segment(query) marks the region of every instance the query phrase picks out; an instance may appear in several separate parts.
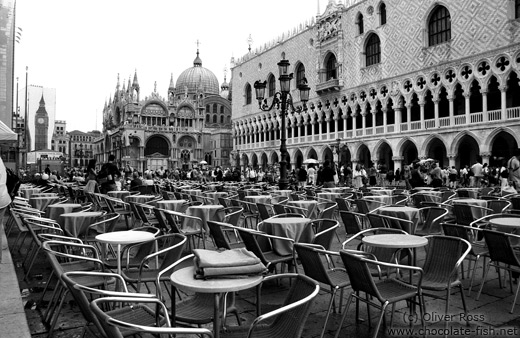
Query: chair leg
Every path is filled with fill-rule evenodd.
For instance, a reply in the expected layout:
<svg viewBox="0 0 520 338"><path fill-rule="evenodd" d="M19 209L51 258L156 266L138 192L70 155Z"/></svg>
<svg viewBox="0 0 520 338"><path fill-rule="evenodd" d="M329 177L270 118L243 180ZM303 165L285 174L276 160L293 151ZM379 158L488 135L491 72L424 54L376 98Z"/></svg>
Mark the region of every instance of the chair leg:
<svg viewBox="0 0 520 338"><path fill-rule="evenodd" d="M331 297L325 319L325 324L324 322L323 327L321 333L320 338L323 338L326 328L330 314L332 308L334 307L334 313L335 311L335 296L336 290L335 288L331 288Z"/></svg>
<svg viewBox="0 0 520 338"><path fill-rule="evenodd" d="M464 311L464 313L466 320L466 325L469 326L470 326L470 324L467 318L468 318L468 314L466 302L464 293L462 284L459 284L459 286L461 297L462 302Z"/></svg>
<svg viewBox="0 0 520 338"><path fill-rule="evenodd" d="M382 305L380 317L378 321L375 329L374 330L373 338L377 338L378 332L382 322L384 318L386 308L388 304L387 302Z"/></svg>
<svg viewBox="0 0 520 338"><path fill-rule="evenodd" d="M486 269L485 267L485 272L484 276L482 280L481 287L480 285L479 291L477 295L476 300L478 301L482 291L484 285L487 279L487 277L491 264L491 262L488 262Z"/></svg>
<svg viewBox="0 0 520 338"><path fill-rule="evenodd" d="M355 294L351 293L347 302L344 313L341 319L336 333L334 337L334 338L338 338L341 331L341 329L345 319L348 312L348 308L349 308L351 302L354 295ZM356 320L358 315L357 310L356 311ZM356 300L357 302L357 299Z"/></svg>
<svg viewBox="0 0 520 338"><path fill-rule="evenodd" d="M518 283L515 295L512 306L510 312L512 315L516 302L520 289L520 283Z"/></svg>
<svg viewBox="0 0 520 338"><path fill-rule="evenodd" d="M475 276L476 270L480 256L478 254L475 259L474 266L473 264L473 269L471 274L470 283L468 290L468 295L469 297L472 289L472 288Z"/></svg>

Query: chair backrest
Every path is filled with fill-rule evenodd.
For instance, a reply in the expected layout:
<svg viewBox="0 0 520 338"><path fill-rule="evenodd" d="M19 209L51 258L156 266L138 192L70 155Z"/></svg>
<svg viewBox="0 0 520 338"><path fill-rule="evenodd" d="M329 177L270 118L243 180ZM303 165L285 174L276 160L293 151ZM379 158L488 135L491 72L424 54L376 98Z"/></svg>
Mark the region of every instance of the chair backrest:
<svg viewBox="0 0 520 338"><path fill-rule="evenodd" d="M311 222L316 225L316 233L313 238L312 243L313 244L321 245L325 250L330 250L331 246L332 246L332 242L336 234L336 231L339 227L339 222L333 219L316 219Z"/></svg>
<svg viewBox="0 0 520 338"><path fill-rule="evenodd" d="M287 212L287 211L284 205L280 204L273 204L273 207L275 214L282 214Z"/></svg>
<svg viewBox="0 0 520 338"><path fill-rule="evenodd" d="M401 194L395 195L395 193L392 197L393 204L400 205L405 205L408 201L408 196L404 195L405 194Z"/></svg>
<svg viewBox="0 0 520 338"><path fill-rule="evenodd" d="M441 203L443 203L453 198L457 195L456 192L449 190L447 190L442 192Z"/></svg>
<svg viewBox="0 0 520 338"><path fill-rule="evenodd" d="M364 292L369 295L373 296L379 300L383 299L375 283L370 269L368 264L375 262L366 258L369 257L374 257L367 253L358 252L354 253L346 250L340 250L340 256L348 275L352 290L358 292Z"/></svg>
<svg viewBox="0 0 520 338"><path fill-rule="evenodd" d="M152 254L145 258L148 262L156 256L161 258L160 263L158 270L162 270L177 261L181 256L187 239L184 235L175 233L171 233L156 237L156 241L161 244L162 249Z"/></svg>
<svg viewBox="0 0 520 338"><path fill-rule="evenodd" d="M271 281L274 279L291 278L291 286L286 296L282 307L261 315L255 319L250 328L247 337L256 337L255 332L256 328L264 325L269 325L270 329L269 332L273 332L276 337L291 338L297 338L301 337L314 300L318 295L320 288L319 284L311 278L301 274L276 274L278 275L269 276L264 279L263 283ZM270 324L263 323L267 322Z"/></svg>
<svg viewBox="0 0 520 338"><path fill-rule="evenodd" d="M387 220L383 215L372 213L367 213L366 216L372 228L390 228L390 225Z"/></svg>
<svg viewBox="0 0 520 338"><path fill-rule="evenodd" d="M318 218L323 218L330 219L334 218L334 214L337 208L337 203L335 202L323 202L325 203L321 203L317 204L319 209L321 204L322 205L321 213L320 211Z"/></svg>
<svg viewBox="0 0 520 338"><path fill-rule="evenodd" d="M50 240L48 241L42 242L42 246L48 257L55 274L59 277L64 273L63 263L83 262L90 267L91 270L103 270L103 264L99 258L96 248L92 246L69 241L68 242L62 241Z"/></svg>
<svg viewBox="0 0 520 338"><path fill-rule="evenodd" d="M495 262L517 267L520 267L520 261L518 257L516 251L513 247L510 240L514 237L517 241L520 237L502 232L498 231L484 229L482 230L484 237L489 253L490 259Z"/></svg>
<svg viewBox="0 0 520 338"><path fill-rule="evenodd" d="M100 220L96 222L89 225L89 230L92 229L97 232L101 233L106 232L110 232L114 231L120 216L119 214L110 212L112 213L107 213L107 214L103 216L102 215Z"/></svg>
<svg viewBox="0 0 520 338"><path fill-rule="evenodd" d="M452 210L457 224L470 225L474 221L480 218L492 213L492 210L488 208L472 205L462 203L458 203L454 202Z"/></svg>
<svg viewBox="0 0 520 338"><path fill-rule="evenodd" d="M346 211L340 210L339 213L345 227L346 232L347 236L351 236L361 231L362 229L361 219L366 216L362 214L350 211Z"/></svg>
<svg viewBox="0 0 520 338"><path fill-rule="evenodd" d="M228 223L213 221L209 221L208 219L207 224L208 226L210 231L210 235L213 239L215 243L215 245L218 249L223 248L228 250L232 249L230 244L227 239L226 236L221 228L222 224L223 225L233 226L232 225Z"/></svg>
<svg viewBox="0 0 520 338"><path fill-rule="evenodd" d="M272 249L268 241L260 241L260 244L257 239L257 235L261 233L256 231L242 228L236 228L247 250L251 251L257 256L266 267L269 268L270 262L264 255L264 251L271 251Z"/></svg>
<svg viewBox="0 0 520 338"><path fill-rule="evenodd" d="M496 199L494 200L488 200L487 203L487 207L491 209L493 213L497 214L504 213L510 208L511 208L512 204L510 201L504 200Z"/></svg>
<svg viewBox="0 0 520 338"><path fill-rule="evenodd" d="M167 221L162 209L155 207L154 206L153 210L155 217L158 223L157 224L158 227L165 233L170 231L170 228Z"/></svg>
<svg viewBox="0 0 520 338"><path fill-rule="evenodd" d="M350 206L348 201L347 203L347 199L343 198L336 198L335 200L337 204L339 211L350 211Z"/></svg>
<svg viewBox="0 0 520 338"><path fill-rule="evenodd" d="M324 258L326 254L325 248L318 245L310 244L312 245L301 243L295 243L293 248L303 267L305 275L321 283L329 285L333 284L327 272L327 268L324 263Z"/></svg>
<svg viewBox="0 0 520 338"><path fill-rule="evenodd" d="M224 208L224 211L225 215L223 220L225 223L229 223L234 226L239 226L239 222L241 217L244 210L242 207L227 207L229 208Z"/></svg>
<svg viewBox="0 0 520 338"><path fill-rule="evenodd" d="M262 220L265 220L271 217L274 213L272 206L264 203L261 203L257 202L257 209Z"/></svg>
<svg viewBox="0 0 520 338"><path fill-rule="evenodd" d="M423 267L425 278L433 278L440 282L452 282L458 280L459 267L460 265L471 249L471 244L466 240L458 237L438 235L425 236L428 240L425 261Z"/></svg>
<svg viewBox="0 0 520 338"><path fill-rule="evenodd" d="M445 216L448 214L448 210L446 208L436 207L426 207L421 209L423 217L423 221L417 229L420 232L428 234L437 234L441 233L442 229L441 224L444 220Z"/></svg>

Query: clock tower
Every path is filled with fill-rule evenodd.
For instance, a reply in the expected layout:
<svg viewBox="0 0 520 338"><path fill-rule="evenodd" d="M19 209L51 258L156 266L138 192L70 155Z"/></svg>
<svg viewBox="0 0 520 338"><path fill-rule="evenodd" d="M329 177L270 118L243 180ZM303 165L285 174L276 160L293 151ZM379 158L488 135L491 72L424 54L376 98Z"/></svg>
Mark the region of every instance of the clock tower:
<svg viewBox="0 0 520 338"><path fill-rule="evenodd" d="M49 119L48 114L45 107L45 102L42 94L41 101L40 99L39 107L35 115L35 150L48 149L48 133Z"/></svg>

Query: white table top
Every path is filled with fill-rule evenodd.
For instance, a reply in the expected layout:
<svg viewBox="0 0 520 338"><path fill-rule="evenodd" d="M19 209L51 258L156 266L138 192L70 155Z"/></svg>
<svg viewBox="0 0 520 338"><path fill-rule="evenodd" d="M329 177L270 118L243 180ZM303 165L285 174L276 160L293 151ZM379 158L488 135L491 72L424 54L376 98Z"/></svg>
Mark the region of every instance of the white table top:
<svg viewBox="0 0 520 338"><path fill-rule="evenodd" d="M233 292L248 289L258 285L263 280L263 276L260 275L256 276L250 276L242 278L224 278L220 279L216 278L207 280L194 278L194 267L193 266L180 269L173 272L170 277L171 282L174 286L182 289L188 291L204 293L214 293Z"/></svg>
<svg viewBox="0 0 520 338"><path fill-rule="evenodd" d="M368 245L385 248L415 248L425 246L428 242L427 238L419 236L412 235L398 234L380 234L376 235L366 236L362 238L362 242Z"/></svg>
<svg viewBox="0 0 520 338"><path fill-rule="evenodd" d="M149 232L139 231L115 231L113 232L105 233L96 236L96 240L102 243L117 244L129 244L138 243L150 240L154 238L153 234Z"/></svg>
<svg viewBox="0 0 520 338"><path fill-rule="evenodd" d="M271 218L264 220L264 223L277 224L282 224L280 225L287 224L302 223L302 224L310 222L311 220L310 218L290 217L280 217L276 218Z"/></svg>
<svg viewBox="0 0 520 338"><path fill-rule="evenodd" d="M489 220L489 223L494 226L511 227L520 227L520 218L516 217L511 217L503 216L505 217L500 217L494 218Z"/></svg>

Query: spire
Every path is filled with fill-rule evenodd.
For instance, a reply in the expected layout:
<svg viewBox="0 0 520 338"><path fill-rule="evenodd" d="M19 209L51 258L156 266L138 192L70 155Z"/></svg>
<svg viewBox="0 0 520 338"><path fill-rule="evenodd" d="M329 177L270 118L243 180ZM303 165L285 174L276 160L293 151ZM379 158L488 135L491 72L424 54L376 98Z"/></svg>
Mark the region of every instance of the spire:
<svg viewBox="0 0 520 338"><path fill-rule="evenodd" d="M173 73L171 73L171 77L169 87L168 89L170 90L174 90L175 87L174 82Z"/></svg>
<svg viewBox="0 0 520 338"><path fill-rule="evenodd" d="M45 103L43 95L43 92L42 95L41 99L39 103L39 107L45 107Z"/></svg>
<svg viewBox="0 0 520 338"><path fill-rule="evenodd" d="M320 8L319 0L317 0L317 14L319 17L320 13L321 15Z"/></svg>
<svg viewBox="0 0 520 338"><path fill-rule="evenodd" d="M131 90L131 79L130 81L131 76L130 74L128 81L127 92L130 92Z"/></svg>
<svg viewBox="0 0 520 338"><path fill-rule="evenodd" d="M117 75L117 79L116 92L118 92L120 87L120 79L119 72Z"/></svg>
<svg viewBox="0 0 520 338"><path fill-rule="evenodd" d="M135 70L133 81L132 88L139 88L139 85L137 77L137 71Z"/></svg>
<svg viewBox="0 0 520 338"><path fill-rule="evenodd" d="M196 43L197 44L197 48L196 57L194 61L194 65L195 67L199 66L200 67L202 66L202 62L199 56L199 47L200 43L198 39Z"/></svg>

